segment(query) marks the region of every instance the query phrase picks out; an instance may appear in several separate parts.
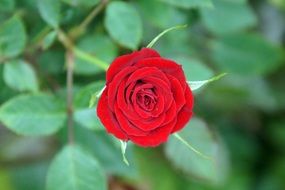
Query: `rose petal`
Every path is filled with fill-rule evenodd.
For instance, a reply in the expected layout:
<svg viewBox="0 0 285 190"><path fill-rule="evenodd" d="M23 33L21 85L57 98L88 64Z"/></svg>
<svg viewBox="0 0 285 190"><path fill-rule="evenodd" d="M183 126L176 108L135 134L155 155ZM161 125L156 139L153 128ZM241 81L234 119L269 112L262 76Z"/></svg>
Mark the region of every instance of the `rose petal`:
<svg viewBox="0 0 285 190"><path fill-rule="evenodd" d="M176 107L177 111L181 110L181 109L184 105L186 103L185 96L185 91L182 87L180 82L174 77L170 75L168 76L170 80L169 80L171 83L171 89L173 94L173 98L176 104Z"/></svg>
<svg viewBox="0 0 285 190"><path fill-rule="evenodd" d="M118 107L119 106L115 105L115 113L117 118L120 125L120 127L127 135L142 136L148 135L148 132L143 131L131 124L122 112Z"/></svg>
<svg viewBox="0 0 285 190"><path fill-rule="evenodd" d="M173 101L170 108L165 112L165 120L163 124L161 125L165 125L169 123L177 117L177 111L175 102Z"/></svg>
<svg viewBox="0 0 285 190"><path fill-rule="evenodd" d="M136 62L142 59L153 57L160 57L159 53L152 49L148 48L144 48L139 51L136 51L130 54L117 57L112 63L109 67L106 74L106 82L107 84L110 83L117 74L119 72L123 69L129 66L136 64Z"/></svg>
<svg viewBox="0 0 285 190"><path fill-rule="evenodd" d="M159 127L164 123L166 115L164 112L163 114L162 114L158 117L157 118L153 118L142 120L134 120L130 119L131 124L132 123L138 128L144 131L147 131L148 132L155 129Z"/></svg>
<svg viewBox="0 0 285 190"><path fill-rule="evenodd" d="M155 77L159 79L165 83L166 83L166 86L170 86L168 79L164 73L155 67L145 67L143 68L138 69L133 73L131 74L127 82L127 86L128 85L132 82L145 79L147 77Z"/></svg>
<svg viewBox="0 0 285 190"><path fill-rule="evenodd" d="M149 67L155 67L167 74L171 75L176 78L180 81L183 88L186 86L186 79L181 65L179 65L175 62L171 60L159 57L160 58L149 58L141 60L137 62L136 66L140 68Z"/></svg>
<svg viewBox="0 0 285 190"><path fill-rule="evenodd" d="M107 94L108 89L105 89L102 94L100 99L99 100L97 108L97 114L100 120L105 127L108 133L112 133L114 135L118 138L122 140L128 140L128 138L126 134L122 131L113 112L109 109L108 103Z"/></svg>
<svg viewBox="0 0 285 190"><path fill-rule="evenodd" d="M182 129L190 119L193 113L192 111L193 109L194 102L194 98L192 93L189 87L187 85L185 93L186 103L179 113L178 112L177 118L177 122L173 129L171 133L174 133Z"/></svg>
<svg viewBox="0 0 285 190"><path fill-rule="evenodd" d="M154 147L159 145L167 141L168 139L168 137L176 122L176 120L173 120L172 122L166 125L156 129L152 131L146 136L139 137L137 136L129 136L130 140L131 140L136 144L145 147Z"/></svg>
<svg viewBox="0 0 285 190"><path fill-rule="evenodd" d="M123 70L118 73L117 74L114 78L114 81L110 82L108 86L108 102L110 107L112 111L114 111L114 107L117 91L120 84L125 78L127 76L131 73L136 70L136 67L131 67L133 66L125 68Z"/></svg>

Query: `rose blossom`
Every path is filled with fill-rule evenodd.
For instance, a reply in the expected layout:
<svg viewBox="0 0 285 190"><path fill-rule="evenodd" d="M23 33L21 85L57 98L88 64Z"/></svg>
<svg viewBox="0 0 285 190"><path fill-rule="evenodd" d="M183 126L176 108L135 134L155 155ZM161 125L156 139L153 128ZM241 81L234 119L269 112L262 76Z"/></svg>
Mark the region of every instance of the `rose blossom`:
<svg viewBox="0 0 285 190"><path fill-rule="evenodd" d="M149 48L143 48L142 50L118 57L111 64L106 74L106 86L98 103L97 114L103 124L108 132L114 135L118 138L125 141L130 140L136 144L144 147L151 146L157 146L166 141L169 135L182 129L192 116L192 112L194 100L190 89L186 82L185 76L181 66L171 60L163 58L154 50Z"/></svg>

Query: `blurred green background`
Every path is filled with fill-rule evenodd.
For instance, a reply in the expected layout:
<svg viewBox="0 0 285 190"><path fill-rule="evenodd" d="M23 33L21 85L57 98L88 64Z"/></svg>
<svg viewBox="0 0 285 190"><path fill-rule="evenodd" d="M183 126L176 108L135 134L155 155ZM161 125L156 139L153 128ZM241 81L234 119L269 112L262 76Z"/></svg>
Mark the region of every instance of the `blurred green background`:
<svg viewBox="0 0 285 190"><path fill-rule="evenodd" d="M109 189L116 190L285 190L285 22L285 0L139 0L117 1L81 0L0 0L0 190L45 190L47 170L52 159L66 142L65 101L66 80L65 49L56 36L59 27L65 32L78 49L86 55L92 55L91 60L76 54L74 72L75 140L96 158L108 176ZM121 157L120 146L117 141L106 133L95 115L94 108L88 109L89 98L104 85L104 71L93 58L95 57L109 64L117 56L145 46L157 35L167 28L187 23L188 28L170 32L159 40L153 48L159 51L163 56L174 60L183 65L188 81L205 80L221 73L228 72L227 76L200 89L195 94L195 116L181 134L203 153L214 157L213 163L198 156L172 138L165 144L157 148L139 148L129 143L126 153L131 166L124 165ZM96 17L81 23L95 9ZM56 114L51 118L45 117L51 112ZM43 129L37 132L37 127Z"/></svg>

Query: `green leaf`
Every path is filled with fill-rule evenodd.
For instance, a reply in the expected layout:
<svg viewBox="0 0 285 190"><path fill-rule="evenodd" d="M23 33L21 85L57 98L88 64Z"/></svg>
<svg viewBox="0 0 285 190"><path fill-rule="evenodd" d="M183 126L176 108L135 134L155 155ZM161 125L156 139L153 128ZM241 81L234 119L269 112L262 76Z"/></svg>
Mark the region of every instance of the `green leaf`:
<svg viewBox="0 0 285 190"><path fill-rule="evenodd" d="M151 1L147 0L137 0L138 6L143 17L147 19L147 23L148 22L155 26L163 29L173 27L171 26L181 25L185 23L187 23L187 14L181 10L166 3L154 0ZM144 36L146 35L145 33L149 32L145 30Z"/></svg>
<svg viewBox="0 0 285 190"><path fill-rule="evenodd" d="M81 50L102 60L107 63L111 63L114 58L118 55L118 49L116 45L111 40L108 36L101 34L97 35L89 35L83 38L78 42L77 47ZM76 56L75 61L75 66L74 70L76 74L80 74L89 75L103 71L102 70L102 68L85 60L83 60Z"/></svg>
<svg viewBox="0 0 285 190"><path fill-rule="evenodd" d="M9 12L7 11L12 11L15 7L15 1L13 0L0 0L0 11L4 11L2 12L6 11Z"/></svg>
<svg viewBox="0 0 285 190"><path fill-rule="evenodd" d="M190 58L185 56L173 56L170 58L174 60L179 64L181 64L184 72L188 81L190 81L201 80L210 78L214 76L214 73L212 69L199 60L194 58Z"/></svg>
<svg viewBox="0 0 285 190"><path fill-rule="evenodd" d="M51 46L52 46L56 39L57 35L56 31L51 31L51 32L47 34L43 40L42 48L45 50L46 50Z"/></svg>
<svg viewBox="0 0 285 190"><path fill-rule="evenodd" d="M136 159L136 163L139 167L138 170L141 175L139 179L142 184L148 184L148 189L155 190L188 190L192 188L185 188L185 184L186 180L185 177L181 178L180 174L175 171L171 166L171 165L165 158L160 149L148 148L142 148L136 147L135 152Z"/></svg>
<svg viewBox="0 0 285 190"><path fill-rule="evenodd" d="M277 108L278 104L273 94L271 87L266 80L259 76L258 77L254 76L242 76L238 75L230 74L218 83L211 85L211 89L205 94L206 102L210 102L217 109L227 111L232 110L239 110L246 109L251 110L251 112L253 108L267 112L273 111ZM250 107L251 109L248 109Z"/></svg>
<svg viewBox="0 0 285 190"><path fill-rule="evenodd" d="M197 8L197 7L201 8L206 7L210 8L214 6L213 5L211 1L212 0L159 0L169 4L182 8L188 9L193 8Z"/></svg>
<svg viewBox="0 0 285 190"><path fill-rule="evenodd" d="M70 5L74 6L78 7L76 6L85 7L91 7L96 5L101 1L99 0L61 0L64 2L69 4Z"/></svg>
<svg viewBox="0 0 285 190"><path fill-rule="evenodd" d="M197 90L207 84L211 82L216 81L225 76L228 73L223 73L219 75L207 80L197 81L187 81L188 85L189 85L191 90L193 91Z"/></svg>
<svg viewBox="0 0 285 190"><path fill-rule="evenodd" d="M108 4L104 23L107 30L110 35L116 42L125 47L132 49L136 49L140 43L142 38L142 22L136 10L130 4L123 2L119 1L115 1Z"/></svg>
<svg viewBox="0 0 285 190"><path fill-rule="evenodd" d="M175 26L167 29L162 32L157 36L145 47L150 48L162 37L162 36L171 31L174 30L185 28L188 26L186 25L182 25L178 26Z"/></svg>
<svg viewBox="0 0 285 190"><path fill-rule="evenodd" d="M104 130L104 128L101 123L98 117L97 118L96 109L94 108L85 108L83 109L77 109L74 114L74 118L76 122L82 126L87 128L91 130Z"/></svg>
<svg viewBox="0 0 285 190"><path fill-rule="evenodd" d="M65 114L65 110L62 104L58 102L55 98L49 95L41 94L37 95L21 95L14 98L3 104L0 108L0 121L9 129L18 134L23 135L31 136L44 135L49 135L54 133L58 131L60 127L62 127L65 121L66 116Z"/></svg>
<svg viewBox="0 0 285 190"><path fill-rule="evenodd" d="M211 43L212 55L214 62L222 71L230 73L234 73L242 75L264 75L272 72L279 68L280 65L284 59L283 51L278 47L265 40L265 39L257 35L253 34L236 34L232 35L225 36L218 40L216 40Z"/></svg>
<svg viewBox="0 0 285 190"><path fill-rule="evenodd" d="M239 31L256 25L257 23L257 19L253 12L247 4L247 2L243 3L236 1L214 0L213 1L215 9L203 9L201 10L202 20L207 28L211 31L216 34L222 34Z"/></svg>
<svg viewBox="0 0 285 190"><path fill-rule="evenodd" d="M121 151L124 163L128 166L129 166L129 163L127 159L125 154L126 154L127 145L127 141L124 141L120 140L121 146Z"/></svg>
<svg viewBox="0 0 285 190"><path fill-rule="evenodd" d="M20 91L29 91L34 92L38 91L39 88L38 83L35 72L34 72L33 68L22 60L15 60L7 62L4 65L4 71L3 75L5 83L10 87L13 89Z"/></svg>
<svg viewBox="0 0 285 190"><path fill-rule="evenodd" d="M269 0L269 2L280 8L281 8L285 9L285 4L284 0Z"/></svg>
<svg viewBox="0 0 285 190"><path fill-rule="evenodd" d="M92 95L89 101L89 108L94 107L97 103L98 100L101 96L106 87L105 85L100 91L98 91Z"/></svg>
<svg viewBox="0 0 285 190"><path fill-rule="evenodd" d="M38 62L41 70L42 70L48 73L54 74L58 74L63 73L64 69L64 62L65 64L64 55L64 51L61 49L54 49L52 48L41 53L38 58Z"/></svg>
<svg viewBox="0 0 285 190"><path fill-rule="evenodd" d="M105 81L96 81L98 82L94 82L87 85L83 88L79 90L75 97L75 107L78 108L87 108L89 107L90 99L95 93L96 95L103 89L105 85Z"/></svg>
<svg viewBox="0 0 285 190"><path fill-rule="evenodd" d="M22 53L25 47L27 38L26 33L24 26L24 25L21 19L15 16L10 19L0 26L0 58L3 57L15 57Z"/></svg>
<svg viewBox="0 0 285 190"><path fill-rule="evenodd" d="M70 145L65 147L62 151L58 153L52 162L47 175L47 190L107 190L107 183L106 176L104 175L102 170L98 163L93 156L84 150L79 147L75 145Z"/></svg>
<svg viewBox="0 0 285 190"><path fill-rule="evenodd" d="M223 181L227 173L228 161L227 155L222 145L219 141L215 139L206 125L203 121L197 118L192 118L188 125L180 132L178 133L180 137L197 150L202 154L199 154L191 150L177 138L175 136L171 136L169 140L166 144L165 150L167 156L177 168L181 169L184 172L192 175L200 179L202 179L217 183L219 183ZM212 158L210 159L201 157L201 155L206 155L206 156Z"/></svg>
<svg viewBox="0 0 285 190"><path fill-rule="evenodd" d="M60 0L38 0L38 7L40 14L44 21L52 27L57 28L59 25L61 17L61 13L60 12L61 8L61 4Z"/></svg>
<svg viewBox="0 0 285 190"><path fill-rule="evenodd" d="M97 82L95 82L88 85L77 93L75 97L75 109L74 118L76 122L82 126L92 130L103 130L104 128L101 123L97 116L95 107L90 108L89 105L90 98L96 93L100 91L105 84L105 82L101 81Z"/></svg>
<svg viewBox="0 0 285 190"><path fill-rule="evenodd" d="M37 190L44 190L45 179L48 166L48 164L44 161L37 161L27 164L15 165L15 167L10 168L9 171L10 176L13 187L14 188L10 190L32 190L30 189ZM36 145L34 144L29 147ZM36 157L32 158L35 159L35 158Z"/></svg>
<svg viewBox="0 0 285 190"><path fill-rule="evenodd" d="M97 131L93 132L83 127L77 126L75 129L76 142L77 142L84 147L91 151L96 157L104 169L108 174L112 174L118 176L125 176L132 179L137 177L137 172L135 164L131 164L131 165L127 167L121 158L121 153L119 140L114 137L108 134L107 134L105 130ZM128 144L128 151L125 153L130 163L134 163L133 154L133 148L132 144ZM66 135L63 136L66 137ZM66 142L66 140L63 141Z"/></svg>
<svg viewBox="0 0 285 190"><path fill-rule="evenodd" d="M13 186L9 175L10 174L8 169L1 168L0 171L0 185L1 183L0 187L3 189L8 190L14 190L14 183Z"/></svg>

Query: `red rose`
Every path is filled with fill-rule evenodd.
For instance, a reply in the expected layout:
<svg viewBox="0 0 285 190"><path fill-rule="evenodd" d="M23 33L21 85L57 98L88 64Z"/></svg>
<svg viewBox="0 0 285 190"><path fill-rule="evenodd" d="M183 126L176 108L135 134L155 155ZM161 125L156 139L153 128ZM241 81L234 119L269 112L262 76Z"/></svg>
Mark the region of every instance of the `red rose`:
<svg viewBox="0 0 285 190"><path fill-rule="evenodd" d="M98 116L108 132L111 133L121 140L129 140L141 146L157 146L167 140L169 135L183 128L191 117L194 99L191 91L186 82L185 76L181 66L171 60L160 57L159 53L152 49L144 48L142 50L133 52L133 53L116 58L110 66L106 74L106 87L102 94L98 104L97 111Z"/></svg>

